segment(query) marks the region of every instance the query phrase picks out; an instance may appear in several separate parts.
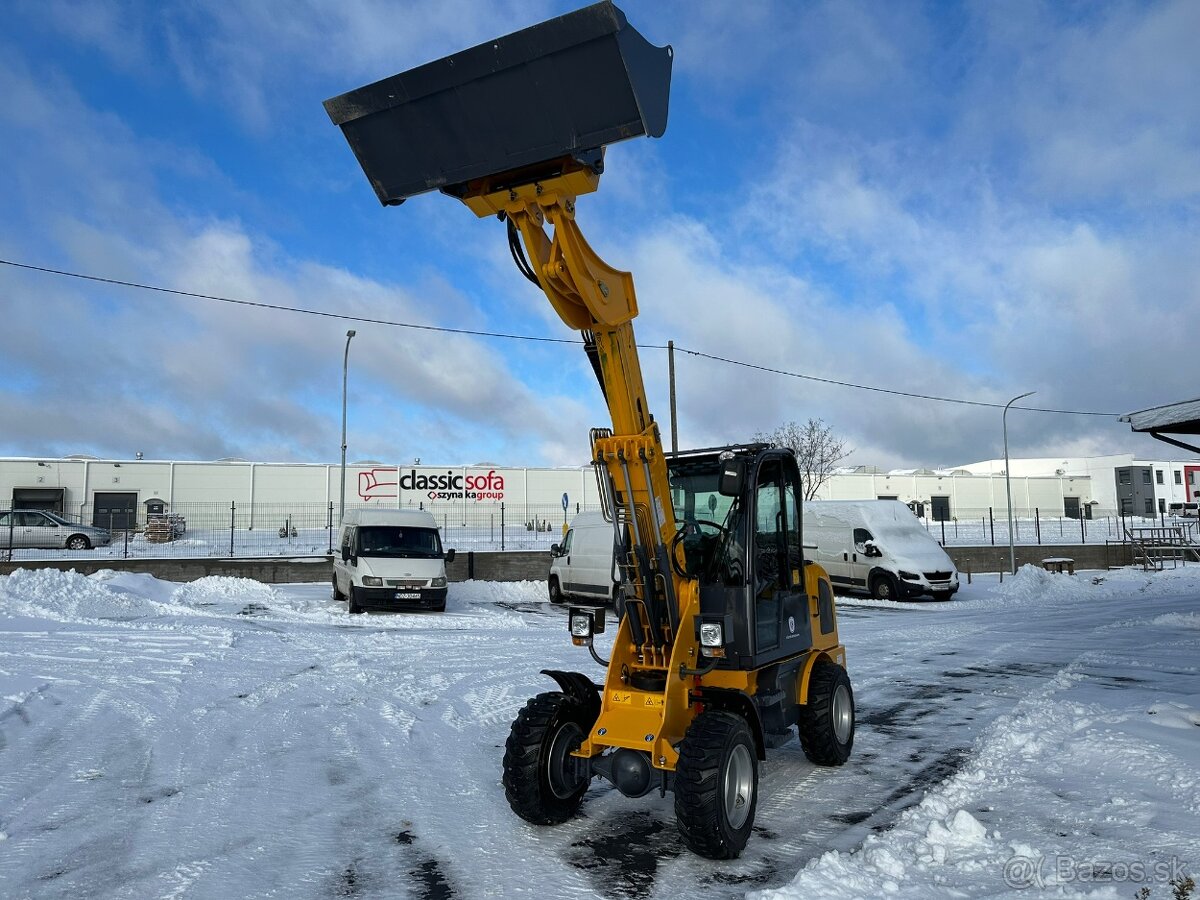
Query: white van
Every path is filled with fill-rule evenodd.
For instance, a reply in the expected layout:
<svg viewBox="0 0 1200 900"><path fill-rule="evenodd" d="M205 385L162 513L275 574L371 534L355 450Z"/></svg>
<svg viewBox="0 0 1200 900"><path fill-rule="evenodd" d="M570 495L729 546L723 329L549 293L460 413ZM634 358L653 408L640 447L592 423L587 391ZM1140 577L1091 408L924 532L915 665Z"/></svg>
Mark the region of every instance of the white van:
<svg viewBox="0 0 1200 900"><path fill-rule="evenodd" d="M571 598L584 598L615 603L618 589L614 560L615 535L613 523L605 521L601 512L584 512L573 519L561 545L556 544L551 547L551 559L548 580L549 599L555 604Z"/></svg>
<svg viewBox="0 0 1200 900"><path fill-rule="evenodd" d="M362 613L365 608L385 609L422 608L444 612L447 594L446 564L454 559L454 550L443 551L436 520L426 510L380 509L348 510L342 522L333 569L333 599L347 601L350 614Z"/></svg>
<svg viewBox="0 0 1200 900"><path fill-rule="evenodd" d="M892 600L925 595L947 600L959 590L959 575L951 559L905 504L895 500L877 501L810 501L804 503L803 537L815 562L825 568L834 584L844 589L867 591L875 598Z"/></svg>

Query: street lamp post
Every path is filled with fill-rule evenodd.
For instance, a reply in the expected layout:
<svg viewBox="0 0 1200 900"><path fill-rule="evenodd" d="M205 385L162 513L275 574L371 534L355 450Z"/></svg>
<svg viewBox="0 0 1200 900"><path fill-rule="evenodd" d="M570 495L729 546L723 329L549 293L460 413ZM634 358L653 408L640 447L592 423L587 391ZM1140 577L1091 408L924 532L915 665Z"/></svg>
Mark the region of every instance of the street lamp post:
<svg viewBox="0 0 1200 900"><path fill-rule="evenodd" d="M341 449L341 471L339 517L339 524L344 519L345 505L346 461L347 439L347 391L348 369L348 356L351 339L355 336L356 330L347 330L343 369L342 416Z"/></svg>
<svg viewBox="0 0 1200 900"><path fill-rule="evenodd" d="M1005 406L1002 416L1004 443L1005 473L1008 519L1008 531L1011 574L1016 575L1014 531L1009 456L1006 419L1008 410L1011 405L1019 400L1032 395L1037 392L1028 392L1011 399Z"/></svg>

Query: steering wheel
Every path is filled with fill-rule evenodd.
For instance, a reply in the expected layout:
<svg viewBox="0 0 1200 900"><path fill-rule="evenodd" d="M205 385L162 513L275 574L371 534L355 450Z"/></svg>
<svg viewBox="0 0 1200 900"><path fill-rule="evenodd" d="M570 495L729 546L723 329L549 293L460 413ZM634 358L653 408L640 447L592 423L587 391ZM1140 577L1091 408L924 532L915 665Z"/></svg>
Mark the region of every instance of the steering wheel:
<svg viewBox="0 0 1200 900"><path fill-rule="evenodd" d="M712 520L698 519L691 519L679 528L672 540L669 552L672 568L682 578L694 578L699 576L684 571L679 564L676 551L678 543L690 534L694 525L699 532L700 526L708 526L717 532L716 536L723 539L727 534L727 529L722 525Z"/></svg>

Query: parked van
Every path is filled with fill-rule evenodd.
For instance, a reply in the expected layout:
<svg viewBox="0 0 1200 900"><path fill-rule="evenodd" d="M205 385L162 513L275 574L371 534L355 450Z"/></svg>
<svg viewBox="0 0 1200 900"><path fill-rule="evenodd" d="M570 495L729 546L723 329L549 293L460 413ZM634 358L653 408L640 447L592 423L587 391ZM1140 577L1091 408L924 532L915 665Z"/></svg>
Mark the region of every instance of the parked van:
<svg viewBox="0 0 1200 900"><path fill-rule="evenodd" d="M833 583L842 588L869 592L874 598L892 600L927 595L940 599L949 599L959 588L959 573L947 554L905 504L894 500L878 501L811 501L804 503L803 538L814 560L826 569Z"/></svg>
<svg viewBox="0 0 1200 900"><path fill-rule="evenodd" d="M341 526L333 570L333 599L347 601L349 614L358 614L369 608L388 610L421 607L444 612L447 596L447 580L445 564L453 561L455 550L443 551L436 520L428 511L397 509L361 509L347 511Z"/></svg>
<svg viewBox="0 0 1200 900"><path fill-rule="evenodd" d="M1194 502L1187 502L1185 503L1170 503L1168 509L1168 514L1173 516L1182 517L1200 517L1200 503Z"/></svg>
<svg viewBox="0 0 1200 900"><path fill-rule="evenodd" d="M556 544L551 547L551 560L548 581L549 599L555 604L573 598L615 602L619 586L616 582L614 559L615 534L613 524L605 520L601 512L584 512L573 519L561 545Z"/></svg>

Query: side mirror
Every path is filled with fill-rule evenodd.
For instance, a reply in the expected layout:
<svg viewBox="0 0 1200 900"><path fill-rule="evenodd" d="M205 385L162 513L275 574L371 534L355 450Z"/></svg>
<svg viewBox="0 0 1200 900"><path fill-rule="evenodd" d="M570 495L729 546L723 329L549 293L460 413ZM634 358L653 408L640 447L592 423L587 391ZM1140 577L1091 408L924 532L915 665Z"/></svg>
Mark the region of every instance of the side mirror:
<svg viewBox="0 0 1200 900"><path fill-rule="evenodd" d="M341 549L341 558L343 562L348 562L351 556L350 551L348 547L343 546Z"/></svg>
<svg viewBox="0 0 1200 900"><path fill-rule="evenodd" d="M867 542L865 546L865 556L873 558L877 558L882 556L882 553L878 546L873 542Z"/></svg>
<svg viewBox="0 0 1200 900"><path fill-rule="evenodd" d="M741 495L746 472L745 460L731 458L720 461L721 470L718 487L719 493L724 496L737 497Z"/></svg>
<svg viewBox="0 0 1200 900"><path fill-rule="evenodd" d="M445 564L453 563L455 556L455 549L451 548L445 552Z"/></svg>
<svg viewBox="0 0 1200 900"><path fill-rule="evenodd" d="M551 545L550 549L550 553L552 557L556 557L561 556L561 548L559 544L556 543Z"/></svg>

